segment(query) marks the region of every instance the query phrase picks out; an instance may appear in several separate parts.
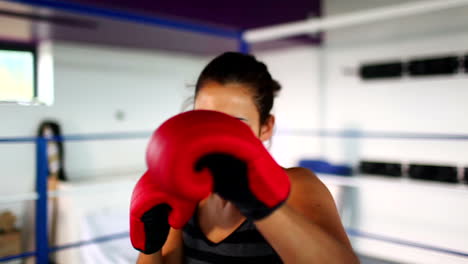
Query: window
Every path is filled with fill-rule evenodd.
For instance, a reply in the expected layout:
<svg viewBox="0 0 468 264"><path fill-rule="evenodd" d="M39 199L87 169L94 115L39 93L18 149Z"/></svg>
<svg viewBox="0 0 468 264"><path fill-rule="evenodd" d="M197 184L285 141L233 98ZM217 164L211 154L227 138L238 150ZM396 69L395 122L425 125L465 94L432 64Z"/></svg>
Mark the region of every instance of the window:
<svg viewBox="0 0 468 264"><path fill-rule="evenodd" d="M37 95L37 67L36 50L34 46L30 45L5 43L0 43L0 102L32 103L36 101Z"/></svg>

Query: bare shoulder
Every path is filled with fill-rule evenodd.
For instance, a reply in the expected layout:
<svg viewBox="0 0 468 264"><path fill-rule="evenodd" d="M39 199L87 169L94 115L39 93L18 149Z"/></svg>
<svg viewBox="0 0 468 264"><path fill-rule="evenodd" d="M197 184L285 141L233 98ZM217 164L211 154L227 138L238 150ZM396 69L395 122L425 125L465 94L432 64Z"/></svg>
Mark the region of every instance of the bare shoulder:
<svg viewBox="0 0 468 264"><path fill-rule="evenodd" d="M291 191L287 203L289 206L319 226L325 231L346 245L351 248L351 246L342 224L333 198L327 187L322 182L313 172L305 168L296 167L296 168L285 169L290 178L291 182Z"/></svg>
<svg viewBox="0 0 468 264"><path fill-rule="evenodd" d="M295 180L299 178L302 178L310 176L316 177L316 175L310 170L306 168L300 167L292 167L290 168L285 168L286 171L288 175L292 178L294 178L290 180Z"/></svg>
<svg viewBox="0 0 468 264"><path fill-rule="evenodd" d="M315 173L308 169L301 167L294 167L290 168L287 168L286 171L290 179L291 183L293 187L293 191L305 189L309 189L310 192L311 188L317 191L322 191L327 190L326 186L322 182L316 175Z"/></svg>
<svg viewBox="0 0 468 264"><path fill-rule="evenodd" d="M335 211L336 209L334 200L328 189L314 173L308 169L300 167L286 168L286 170L291 182L291 192L288 200L288 204L310 218L316 219L318 214L323 214L323 211Z"/></svg>

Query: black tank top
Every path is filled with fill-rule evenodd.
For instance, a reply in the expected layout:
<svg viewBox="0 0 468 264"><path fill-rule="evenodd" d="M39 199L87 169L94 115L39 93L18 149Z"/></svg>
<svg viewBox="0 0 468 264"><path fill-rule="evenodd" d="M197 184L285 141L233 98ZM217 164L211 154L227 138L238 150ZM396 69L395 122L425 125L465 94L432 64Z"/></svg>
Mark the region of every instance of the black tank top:
<svg viewBox="0 0 468 264"><path fill-rule="evenodd" d="M195 214L186 225L183 230L183 237L185 261L186 264L211 264L215 263L230 264L237 264L242 263L251 264L275 264L283 263L279 256L258 231L252 221L246 220L230 235L222 241L218 243L214 243L207 239L199 227L196 215Z"/></svg>

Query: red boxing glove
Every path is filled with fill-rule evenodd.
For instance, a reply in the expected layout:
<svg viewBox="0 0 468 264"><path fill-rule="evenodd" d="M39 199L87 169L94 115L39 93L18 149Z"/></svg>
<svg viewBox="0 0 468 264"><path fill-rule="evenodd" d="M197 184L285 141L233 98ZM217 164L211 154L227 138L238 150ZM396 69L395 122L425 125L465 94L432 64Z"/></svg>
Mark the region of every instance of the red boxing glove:
<svg viewBox="0 0 468 264"><path fill-rule="evenodd" d="M130 235L133 247L144 253L149 254L160 250L166 241L170 226L180 229L188 222L200 200L205 198L214 191L220 194L224 199L232 201L246 217L256 220L268 215L281 205L288 197L290 186L289 178L285 172L272 158L261 142L247 125L235 118L219 112L200 110L180 114L166 121L154 132L148 146L146 155L148 170L137 183L132 196L130 218Z"/></svg>
<svg viewBox="0 0 468 264"><path fill-rule="evenodd" d="M169 190L173 194L190 201L198 201L204 199L213 191L219 193L224 199L232 201L246 217L256 220L265 217L286 201L290 188L289 177L285 172L273 159L260 141L246 124L235 118L219 112L203 110L196 110L180 114L168 120L157 129L153 135L147 153L147 163L152 178L165 190Z"/></svg>
<svg viewBox="0 0 468 264"><path fill-rule="evenodd" d="M130 209L130 236L133 247L138 250L146 254L151 254L156 252L162 248L167 238L171 226L178 229L182 228L191 217L199 201L189 201L181 199L167 191L163 191L159 185L155 181L148 171L140 178L133 191Z"/></svg>

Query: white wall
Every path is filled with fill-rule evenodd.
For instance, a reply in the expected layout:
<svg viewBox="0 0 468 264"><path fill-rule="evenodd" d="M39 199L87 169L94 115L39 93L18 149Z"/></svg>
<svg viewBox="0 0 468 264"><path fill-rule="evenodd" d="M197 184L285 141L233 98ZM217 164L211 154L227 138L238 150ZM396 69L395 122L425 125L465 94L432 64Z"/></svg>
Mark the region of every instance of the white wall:
<svg viewBox="0 0 468 264"><path fill-rule="evenodd" d="M275 137L273 138L270 150L280 164L287 167L294 166L305 155L316 156L321 155L320 143L318 138L292 136L288 131L298 131L318 129L321 121L320 116L321 105L320 103L321 91L318 89L320 80L319 58L319 50L308 46L299 46L285 50L261 52L256 53L257 58L267 64L268 68L274 79L278 80L283 87L275 101L273 112L276 118L276 126Z"/></svg>
<svg viewBox="0 0 468 264"><path fill-rule="evenodd" d="M342 130L346 129L369 131L468 134L468 125L465 121L468 110L468 74L462 74L447 77L411 78L367 82L361 81L355 72L360 63L375 62L391 59L409 59L420 56L425 56L468 53L468 14L468 8L458 8L447 11L331 31L326 33L326 44L320 50L312 46L257 53L266 61L274 76L285 86L276 106L278 132L273 141L272 152L281 164L287 166L297 165L298 159L324 157L336 163L355 163L360 159L372 159L402 162L422 162L463 166L468 166L468 141L457 141L364 139L356 140L331 138L321 139L306 135L308 131L320 128L328 130ZM353 194L351 203L357 214L352 222L348 217L343 219L346 226L378 234L450 249L465 251L468 244L468 214L464 206L468 201L468 190L466 186L403 180L372 179L364 177ZM376 256L403 263L466 263L468 259L363 239L353 238L353 244L358 252ZM325 2L326 14L331 15L389 5L389 1L348 1L330 0ZM392 1L393 5L409 1Z"/></svg>
<svg viewBox="0 0 468 264"><path fill-rule="evenodd" d="M370 43L348 48L342 47L330 47L325 50L327 61L326 70L327 74L326 81L327 88L326 103L326 129L338 129L353 128L368 131L443 133L464 134L468 133L468 125L463 121L468 111L468 107L465 100L468 96L468 75L462 73L455 76L441 77L409 78L387 81L362 81L357 76L344 74L344 69L356 67L363 62L386 60L396 58L408 59L413 57L430 55L461 54L467 51L465 43L468 43L468 31L441 37L434 36L411 40L376 44ZM380 158L453 163L463 165L468 165L467 142L447 141L443 142L363 140L360 150L361 155ZM342 159L342 156L336 156L336 151L332 150L333 159ZM336 148L331 141L330 149Z"/></svg>
<svg viewBox="0 0 468 264"><path fill-rule="evenodd" d="M468 96L468 74L447 77L405 78L401 80L364 82L355 76L345 73L346 69L355 68L361 63L392 59L409 59L420 56L467 53L468 33L466 29L460 30L459 24L468 24L468 8L462 8L438 13L331 32L324 53L326 63L325 68L326 106L325 111L326 129L356 129L368 131L468 134L468 126L464 121L468 112L468 106L465 101ZM399 181L394 187L385 183L361 187L358 194L359 220L353 226L363 230L415 242L457 250L466 251L468 227L466 210L461 209L468 200L468 189L442 188L445 184L439 184L440 188L424 188L424 184L414 185ZM468 141L395 140L365 139L354 141L353 157L349 157L350 140L326 139L325 156L334 161L355 161L360 158L408 162L436 163L463 166L468 166ZM362 239L356 239L354 245L360 252L406 263L466 263L467 259Z"/></svg>
<svg viewBox="0 0 468 264"><path fill-rule="evenodd" d="M61 124L64 134L80 134L143 131L151 132L164 120L181 111L184 100L190 97L193 90L187 85L194 84L198 75L208 58L176 53L141 51L94 46L78 46L65 43L53 43L54 60L55 104L49 107L43 106L0 105L0 116L1 124L0 137L12 137L35 136L38 125L44 118L57 120ZM90 177L111 176L134 172L141 173L145 169L144 155L147 139L134 139L130 140L76 141L65 143L65 168L69 177L75 180L84 179ZM0 144L0 159L2 169L0 189L0 195L11 195L34 191L35 173L35 146L29 143L21 144ZM21 204L0 204L0 211L10 208L20 215L22 208ZM124 112L124 120L118 120L115 115L119 111Z"/></svg>

